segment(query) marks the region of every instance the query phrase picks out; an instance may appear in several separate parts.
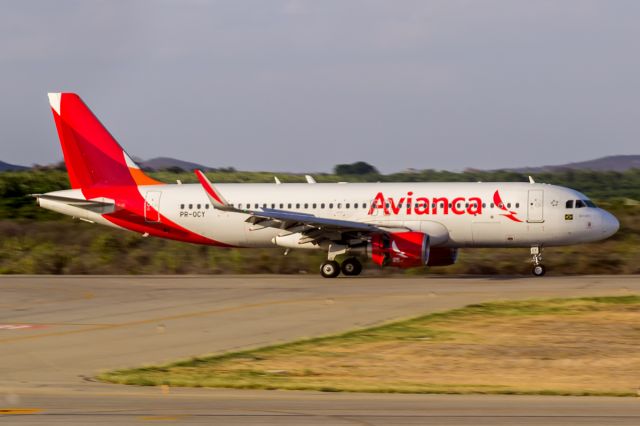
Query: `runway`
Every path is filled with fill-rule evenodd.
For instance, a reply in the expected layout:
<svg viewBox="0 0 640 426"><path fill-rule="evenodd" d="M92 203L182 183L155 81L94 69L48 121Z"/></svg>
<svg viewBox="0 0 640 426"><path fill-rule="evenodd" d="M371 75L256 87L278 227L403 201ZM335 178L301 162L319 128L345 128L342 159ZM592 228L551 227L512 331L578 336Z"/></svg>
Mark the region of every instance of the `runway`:
<svg viewBox="0 0 640 426"><path fill-rule="evenodd" d="M485 424L640 424L640 400L629 398L567 398L557 397L333 394L329 393L128 387L93 382L92 377L102 370L172 361L193 356L259 346L332 333L484 301L513 299L640 294L640 278L610 276L546 278L394 278L372 277L332 280L303 276L266 276L168 277L0 276L0 422L8 414L12 423L39 424L53 422L82 424L108 422L136 424L142 422L244 424Z"/></svg>

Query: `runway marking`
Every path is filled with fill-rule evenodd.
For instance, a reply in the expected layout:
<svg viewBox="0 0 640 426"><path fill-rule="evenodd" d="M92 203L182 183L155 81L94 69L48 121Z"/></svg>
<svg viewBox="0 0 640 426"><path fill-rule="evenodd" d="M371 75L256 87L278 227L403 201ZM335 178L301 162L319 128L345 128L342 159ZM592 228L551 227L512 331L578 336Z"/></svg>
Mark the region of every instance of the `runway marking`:
<svg viewBox="0 0 640 426"><path fill-rule="evenodd" d="M35 414L40 412L43 410L36 408L0 408L0 415L22 415Z"/></svg>
<svg viewBox="0 0 640 426"><path fill-rule="evenodd" d="M0 324L0 330L14 330L33 329L46 328L47 326L48 325L38 324Z"/></svg>
<svg viewBox="0 0 640 426"><path fill-rule="evenodd" d="M144 416L138 417L139 420L148 421L176 421L183 420L189 417L188 415L177 415L175 416Z"/></svg>
<svg viewBox="0 0 640 426"><path fill-rule="evenodd" d="M225 308L218 308L210 310L200 311L173 315L112 324L101 324L77 330L71 330L16 337L0 339L0 343L11 343L19 341L37 339L48 337L57 337L88 332L104 330L155 323L165 321L198 317L238 311L276 305L282 305L309 302L317 302L324 305L325 298L320 297L310 298L287 300L279 300L268 302L263 302ZM392 294L374 295L355 295L336 298L338 300L390 297L407 294L403 293L390 293Z"/></svg>

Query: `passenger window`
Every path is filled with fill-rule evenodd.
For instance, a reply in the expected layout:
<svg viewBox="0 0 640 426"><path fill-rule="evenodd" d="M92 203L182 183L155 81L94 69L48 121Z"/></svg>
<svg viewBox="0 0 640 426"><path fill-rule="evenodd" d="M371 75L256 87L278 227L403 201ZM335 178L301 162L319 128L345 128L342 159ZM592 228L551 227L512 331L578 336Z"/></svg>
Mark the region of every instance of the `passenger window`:
<svg viewBox="0 0 640 426"><path fill-rule="evenodd" d="M197 209L201 209L201 204L197 204Z"/></svg>
<svg viewBox="0 0 640 426"><path fill-rule="evenodd" d="M312 206L313 209L316 209L317 208L317 204L315 203L313 203Z"/></svg>
<svg viewBox="0 0 640 426"><path fill-rule="evenodd" d="M255 209L258 209L259 208L259 204L257 203L255 203Z"/></svg>
<svg viewBox="0 0 640 426"><path fill-rule="evenodd" d="M566 208L568 209L572 209L574 206L574 200L568 200L566 203Z"/></svg>
<svg viewBox="0 0 640 426"><path fill-rule="evenodd" d="M185 205L184 204L180 204L180 209L184 209L185 207Z"/></svg>
<svg viewBox="0 0 640 426"><path fill-rule="evenodd" d="M299 209L300 207L300 203L296 203L296 209Z"/></svg>
<svg viewBox="0 0 640 426"><path fill-rule="evenodd" d="M507 209L508 207L510 209L511 207L511 203L508 203L507 205Z"/></svg>
<svg viewBox="0 0 640 426"><path fill-rule="evenodd" d="M333 207L333 203L329 203L329 209L332 209Z"/></svg>
<svg viewBox="0 0 640 426"><path fill-rule="evenodd" d="M188 206L190 210L193 209L193 204L189 204L189 206Z"/></svg>
<svg viewBox="0 0 640 426"><path fill-rule="evenodd" d="M320 206L321 209L324 209L325 207L325 203L321 203Z"/></svg>
<svg viewBox="0 0 640 426"><path fill-rule="evenodd" d="M288 205L288 209L291 209L292 208L292 204L290 203L288 203L287 207Z"/></svg>
<svg viewBox="0 0 640 426"><path fill-rule="evenodd" d="M308 209L308 203L305 203L304 206L305 209Z"/></svg>
<svg viewBox="0 0 640 426"><path fill-rule="evenodd" d="M207 204L209 203L205 204L205 209L209 209L209 204ZM232 206L233 208L233 203Z"/></svg>
<svg viewBox="0 0 640 426"><path fill-rule="evenodd" d="M494 208L494 203L491 203L490 206L492 208Z"/></svg>
<svg viewBox="0 0 640 426"><path fill-rule="evenodd" d="M350 203L346 203L345 208L348 209L350 208Z"/></svg>
<svg viewBox="0 0 640 426"><path fill-rule="evenodd" d="M342 203L338 203L337 206L338 209L340 209L342 205L340 204Z"/></svg>
<svg viewBox="0 0 640 426"><path fill-rule="evenodd" d="M486 208L486 203L482 203L482 207L485 208Z"/></svg>
<svg viewBox="0 0 640 426"><path fill-rule="evenodd" d="M583 200L575 200L575 207L578 208L582 208L586 207L586 205Z"/></svg>
<svg viewBox="0 0 640 426"><path fill-rule="evenodd" d="M354 209L357 209L358 207L358 203L354 203Z"/></svg>
<svg viewBox="0 0 640 426"><path fill-rule="evenodd" d="M271 206L272 209L275 209L275 203L272 203Z"/></svg>
<svg viewBox="0 0 640 426"><path fill-rule="evenodd" d="M519 203L516 203L515 206L517 208L521 207L520 206Z"/></svg>
<svg viewBox="0 0 640 426"><path fill-rule="evenodd" d="M279 206L280 209L282 209L284 205L282 204L284 203L280 203Z"/></svg>

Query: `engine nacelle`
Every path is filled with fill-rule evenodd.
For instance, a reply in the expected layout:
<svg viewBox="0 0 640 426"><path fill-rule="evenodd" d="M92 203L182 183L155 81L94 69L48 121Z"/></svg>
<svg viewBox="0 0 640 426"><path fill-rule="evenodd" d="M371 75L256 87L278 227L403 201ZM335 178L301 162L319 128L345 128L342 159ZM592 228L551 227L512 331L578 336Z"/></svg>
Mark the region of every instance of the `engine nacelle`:
<svg viewBox="0 0 640 426"><path fill-rule="evenodd" d="M439 247L432 247L430 250L427 266L446 266L454 264L457 260L458 250L457 248Z"/></svg>
<svg viewBox="0 0 640 426"><path fill-rule="evenodd" d="M375 234L371 236L370 250L372 261L377 264L383 266L391 266L403 268L409 268L423 266L427 265L429 260L429 236L421 232L398 232L390 234Z"/></svg>

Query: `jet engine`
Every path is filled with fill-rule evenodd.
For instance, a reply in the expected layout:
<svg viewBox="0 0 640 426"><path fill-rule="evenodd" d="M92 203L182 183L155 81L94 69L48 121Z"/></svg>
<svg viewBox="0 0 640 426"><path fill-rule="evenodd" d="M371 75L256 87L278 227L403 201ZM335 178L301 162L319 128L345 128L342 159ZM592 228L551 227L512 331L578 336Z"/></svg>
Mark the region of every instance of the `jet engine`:
<svg viewBox="0 0 640 426"><path fill-rule="evenodd" d="M383 266L391 266L403 268L409 268L423 266L427 265L429 260L429 236L421 232L399 232L388 234L376 234L372 235L370 245L370 253L372 261L377 264Z"/></svg>

